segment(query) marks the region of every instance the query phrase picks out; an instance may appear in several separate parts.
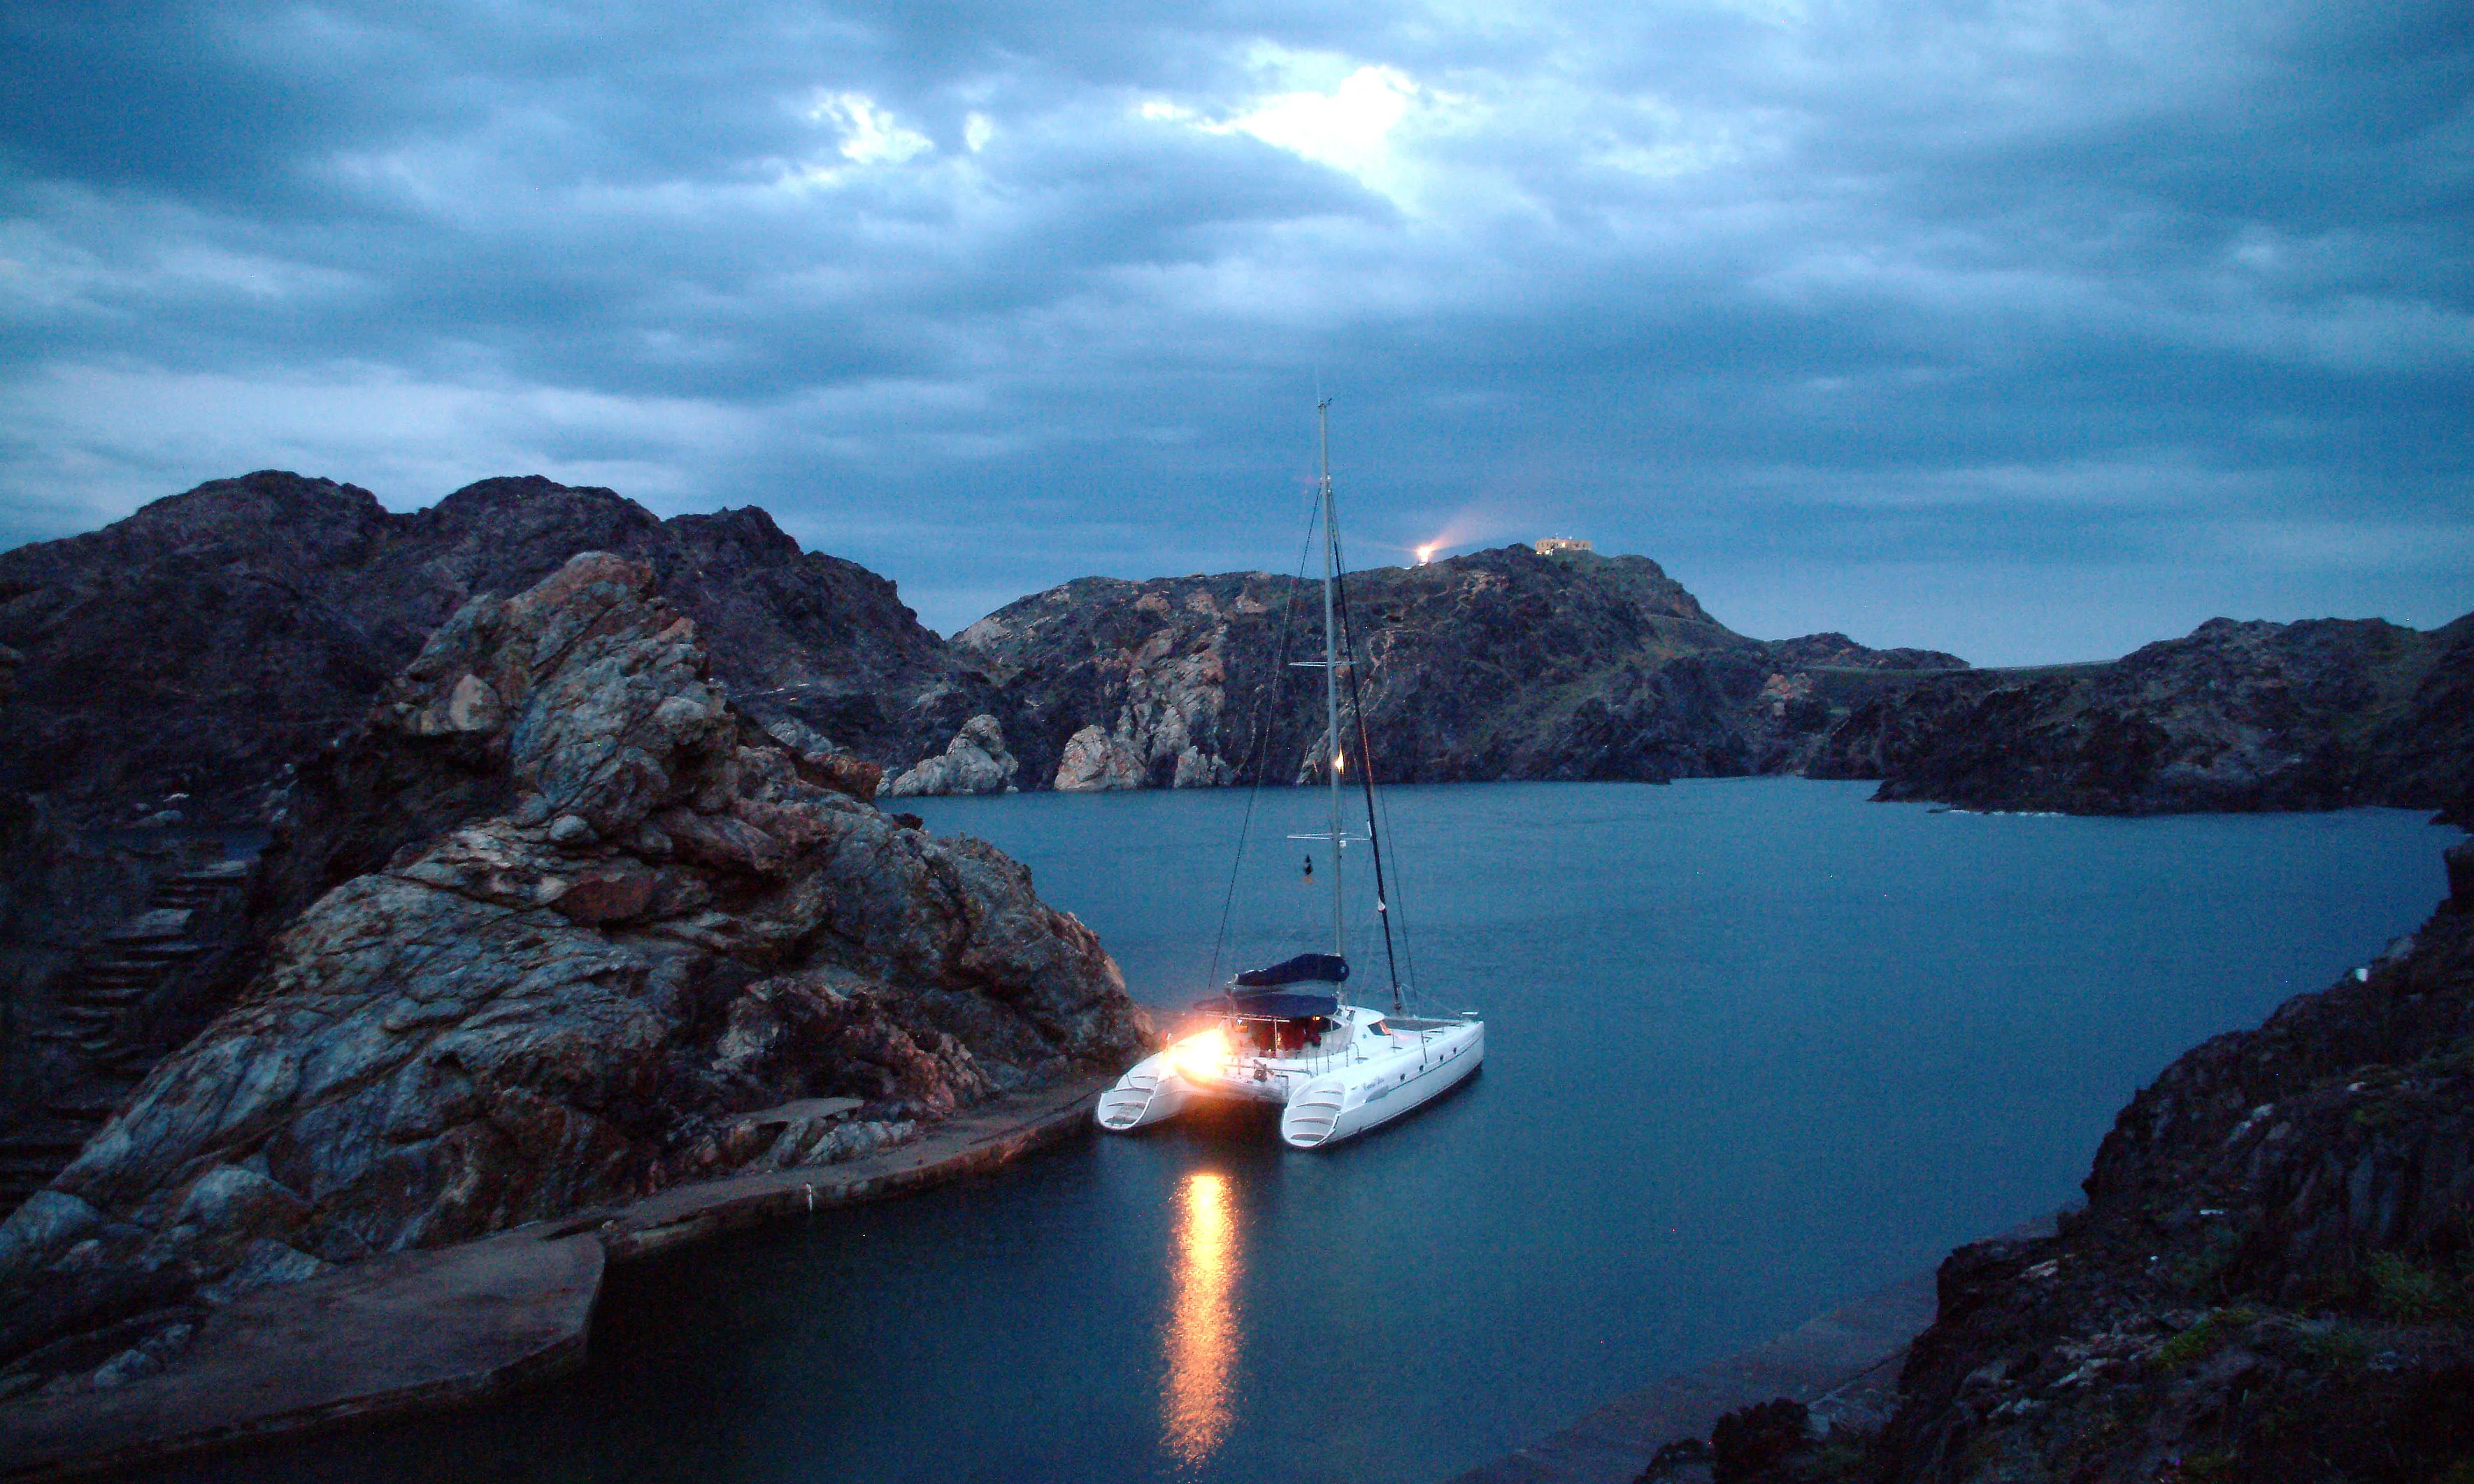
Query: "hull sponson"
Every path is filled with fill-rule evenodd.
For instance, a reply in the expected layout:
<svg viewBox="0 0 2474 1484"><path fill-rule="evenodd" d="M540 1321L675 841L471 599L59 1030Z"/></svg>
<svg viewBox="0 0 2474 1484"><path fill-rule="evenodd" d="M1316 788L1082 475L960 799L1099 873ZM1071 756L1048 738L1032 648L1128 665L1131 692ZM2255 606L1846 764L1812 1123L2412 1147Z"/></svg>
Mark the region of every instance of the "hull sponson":
<svg viewBox="0 0 2474 1484"><path fill-rule="evenodd" d="M1282 1138L1295 1148L1315 1148L1337 1143L1394 1120L1457 1085L1483 1062L1484 1023L1476 1020L1388 1022L1365 1007L1341 1011L1353 1035L1338 1053L1315 1056L1180 1055L1176 1047L1144 1058L1101 1098L1095 1120L1110 1131L1131 1132L1174 1118L1197 1098L1280 1106Z"/></svg>
<svg viewBox="0 0 2474 1484"><path fill-rule="evenodd" d="M1484 1023L1471 1021L1442 1030L1419 1033L1414 1045L1317 1079L1292 1100L1282 1122L1283 1138L1294 1147L1314 1148L1341 1142L1395 1119L1457 1085L1481 1065L1484 1052Z"/></svg>

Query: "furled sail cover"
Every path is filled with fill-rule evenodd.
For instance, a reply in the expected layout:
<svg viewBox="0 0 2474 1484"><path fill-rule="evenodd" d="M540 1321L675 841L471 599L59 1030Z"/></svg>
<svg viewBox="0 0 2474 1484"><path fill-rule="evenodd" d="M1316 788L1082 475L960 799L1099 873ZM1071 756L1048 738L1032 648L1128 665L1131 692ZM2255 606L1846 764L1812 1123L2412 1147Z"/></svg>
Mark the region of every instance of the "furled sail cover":
<svg viewBox="0 0 2474 1484"><path fill-rule="evenodd" d="M1299 955L1275 965L1237 974L1235 982L1238 986L1266 988L1303 982L1341 983L1347 979L1349 970L1345 959L1335 955L1307 953Z"/></svg>
<svg viewBox="0 0 2474 1484"><path fill-rule="evenodd" d="M1338 1002L1335 995L1277 990L1260 990L1197 1002L1195 1009L1205 1013L1265 1019L1302 1020L1320 1016L1328 1017L1336 1013Z"/></svg>

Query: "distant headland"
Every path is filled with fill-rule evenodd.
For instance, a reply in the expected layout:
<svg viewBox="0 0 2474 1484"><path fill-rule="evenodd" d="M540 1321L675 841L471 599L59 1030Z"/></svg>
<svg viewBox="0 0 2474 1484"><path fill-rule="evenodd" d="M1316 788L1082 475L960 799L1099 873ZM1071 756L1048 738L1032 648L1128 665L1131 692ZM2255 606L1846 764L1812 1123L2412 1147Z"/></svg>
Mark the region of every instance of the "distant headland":
<svg viewBox="0 0 2474 1484"><path fill-rule="evenodd" d="M1318 766L1315 710L1279 668L1295 580L1259 572L1149 579L1083 578L1008 604L946 641L921 625L884 577L797 545L756 507L662 519L614 492L529 477L482 480L415 514L392 514L358 487L272 472L200 485L93 533L0 553L0 639L18 673L0 784L80 822L261 823L281 810L289 779L355 720L382 682L466 599L519 591L588 548L643 560L703 633L739 704L787 742L875 763L887 793L1196 787L1298 778ZM1777 774L1881 779L1881 798L2098 814L2401 805L2465 817L2474 790L2474 616L2426 633L2376 620L2211 623L2108 664L1983 671L1940 651L1871 647L1835 632L1766 641L1734 633L1653 561L1558 538L1349 574L1347 618L1365 660L1360 690L1378 775L1395 781L1630 780Z"/></svg>

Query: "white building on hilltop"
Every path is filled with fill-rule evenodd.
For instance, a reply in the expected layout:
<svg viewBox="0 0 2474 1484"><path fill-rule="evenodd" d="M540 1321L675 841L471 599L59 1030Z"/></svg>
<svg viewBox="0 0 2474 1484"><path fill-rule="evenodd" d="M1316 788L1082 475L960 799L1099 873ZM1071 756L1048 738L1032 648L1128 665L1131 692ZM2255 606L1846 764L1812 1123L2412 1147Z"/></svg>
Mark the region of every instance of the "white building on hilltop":
<svg viewBox="0 0 2474 1484"><path fill-rule="evenodd" d="M1533 544L1534 549L1540 555L1550 555L1562 552L1589 552L1593 549L1590 541L1584 539L1556 536L1539 540Z"/></svg>

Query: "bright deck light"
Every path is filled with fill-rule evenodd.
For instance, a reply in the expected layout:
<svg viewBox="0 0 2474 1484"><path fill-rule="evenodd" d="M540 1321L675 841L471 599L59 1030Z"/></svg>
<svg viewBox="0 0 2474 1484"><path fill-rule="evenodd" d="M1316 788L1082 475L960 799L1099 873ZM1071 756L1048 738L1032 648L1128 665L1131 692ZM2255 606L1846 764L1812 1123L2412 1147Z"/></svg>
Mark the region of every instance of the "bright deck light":
<svg viewBox="0 0 2474 1484"><path fill-rule="evenodd" d="M1216 1076L1228 1049L1225 1029L1214 1027L1177 1043L1173 1052L1173 1059L1177 1071L1188 1078Z"/></svg>

